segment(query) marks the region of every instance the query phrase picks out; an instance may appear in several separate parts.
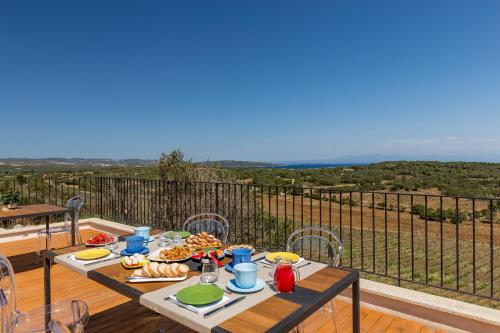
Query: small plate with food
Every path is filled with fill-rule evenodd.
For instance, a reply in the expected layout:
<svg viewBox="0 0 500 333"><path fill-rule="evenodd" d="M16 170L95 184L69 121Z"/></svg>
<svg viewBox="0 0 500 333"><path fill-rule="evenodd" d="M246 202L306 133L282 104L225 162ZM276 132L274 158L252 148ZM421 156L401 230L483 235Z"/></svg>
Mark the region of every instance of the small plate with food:
<svg viewBox="0 0 500 333"><path fill-rule="evenodd" d="M227 247L224 251L225 254L229 256L231 256L234 249L248 249L252 251L252 255L255 251L255 249L253 246L246 244L240 244L238 245L232 245Z"/></svg>
<svg viewBox="0 0 500 333"><path fill-rule="evenodd" d="M149 263L149 262L144 255L137 253L131 256L126 256L120 261L123 267L127 269L135 269L143 267L145 264Z"/></svg>
<svg viewBox="0 0 500 333"><path fill-rule="evenodd" d="M195 252L192 256L192 259L195 260L199 261L200 260L204 257L208 257L212 256L218 260L222 260L225 256L225 252L220 249L204 249L204 251L199 251Z"/></svg>
<svg viewBox="0 0 500 333"><path fill-rule="evenodd" d="M186 279L190 270L188 266L184 264L174 263L170 264L154 262L147 263L140 269L136 269L128 279L128 281L132 283L141 282L160 282L177 281L181 281Z"/></svg>
<svg viewBox="0 0 500 333"><path fill-rule="evenodd" d="M222 242L213 235L206 232L201 232L194 235L189 236L185 241L186 245L193 249L193 251L197 251L201 250L205 248L219 248L222 246Z"/></svg>
<svg viewBox="0 0 500 333"><path fill-rule="evenodd" d="M118 241L118 237L110 235L103 233L101 233L89 239L85 242L85 245L89 247L100 247L115 243Z"/></svg>
<svg viewBox="0 0 500 333"><path fill-rule="evenodd" d="M176 246L171 248L160 248L152 252L147 258L152 261L165 262L179 262L189 260L194 252L187 246Z"/></svg>
<svg viewBox="0 0 500 333"><path fill-rule="evenodd" d="M286 259L290 261L293 265L296 265L304 261L305 259L294 253L286 252L275 252L271 253L268 253L265 258L265 262L267 262L273 265L277 258Z"/></svg>

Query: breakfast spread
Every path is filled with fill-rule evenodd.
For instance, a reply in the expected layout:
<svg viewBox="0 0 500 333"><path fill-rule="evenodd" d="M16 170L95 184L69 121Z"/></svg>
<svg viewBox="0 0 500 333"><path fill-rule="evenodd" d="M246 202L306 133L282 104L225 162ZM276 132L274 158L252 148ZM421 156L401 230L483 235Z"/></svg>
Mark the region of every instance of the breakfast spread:
<svg viewBox="0 0 500 333"><path fill-rule="evenodd" d="M221 241L218 239L213 235L206 232L201 232L194 235L192 235L186 239L186 243L192 250L196 251L197 250L201 250L202 248L217 247L215 248L221 247Z"/></svg>
<svg viewBox="0 0 500 333"><path fill-rule="evenodd" d="M93 237L86 241L86 245L89 246L95 246L104 245L116 242L117 241L117 237L109 235L104 233L101 233L96 236Z"/></svg>
<svg viewBox="0 0 500 333"><path fill-rule="evenodd" d="M233 245L229 246L225 249L225 251L228 255L232 255L231 254L234 249L248 249L252 251L252 254L255 250L256 249L252 246L247 244L241 244L237 245Z"/></svg>
<svg viewBox="0 0 500 333"><path fill-rule="evenodd" d="M142 269L138 269L133 272L132 277L141 278L173 278L186 277L190 269L187 265L183 264L174 263L170 264L162 263L152 262L144 265Z"/></svg>
<svg viewBox="0 0 500 333"><path fill-rule="evenodd" d="M189 247L183 246L176 246L170 249L166 249L162 250L159 254L159 258L165 261L178 261L190 258L192 253L192 251Z"/></svg>

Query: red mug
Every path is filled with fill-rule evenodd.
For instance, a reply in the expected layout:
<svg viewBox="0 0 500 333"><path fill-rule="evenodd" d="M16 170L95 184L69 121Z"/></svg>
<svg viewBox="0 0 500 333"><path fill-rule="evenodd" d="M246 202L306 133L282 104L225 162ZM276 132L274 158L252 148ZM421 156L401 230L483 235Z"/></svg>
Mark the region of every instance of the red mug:
<svg viewBox="0 0 500 333"><path fill-rule="evenodd" d="M298 269L294 267L292 262L282 259L274 264L274 270L273 274L274 284L275 290L281 293L289 293L294 291L294 287L300 280L300 274Z"/></svg>

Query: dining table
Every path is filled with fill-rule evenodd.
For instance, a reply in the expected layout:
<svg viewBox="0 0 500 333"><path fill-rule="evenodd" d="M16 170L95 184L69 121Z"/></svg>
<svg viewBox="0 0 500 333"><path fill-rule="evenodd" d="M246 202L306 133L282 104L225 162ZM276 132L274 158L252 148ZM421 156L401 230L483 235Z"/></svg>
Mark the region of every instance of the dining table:
<svg viewBox="0 0 500 333"><path fill-rule="evenodd" d="M352 331L356 333L360 332L360 304L359 273L353 270L329 266L323 263L311 261L299 268L300 280L292 293L280 293L275 291L270 274L273 266L265 264L263 260L268 252L256 250L251 259L258 264L258 277L266 282L264 288L258 292L243 294L225 291L224 299L229 303L237 298L241 298L233 305L225 307L213 315L206 317L201 313L194 313L187 308L167 300L185 287L200 284L201 263L192 259L183 262L191 268L187 277L184 281L135 283L129 281L132 271L124 268L121 263L120 251L126 248L124 237L120 237L117 247L104 260L85 263L74 259L74 253L85 249L85 245L74 246L55 250L47 251L44 258L45 278L45 303L49 306L51 299L50 267L52 263L59 264L136 301L143 306L150 309L198 332L205 333L221 333L234 332L249 333L261 332L278 333L290 331L345 290L351 287L352 297ZM221 267L216 285L224 290L227 282L235 277ZM158 236L154 236L152 241L147 244L151 252L158 249ZM230 257L226 256L220 261L223 266L231 261Z"/></svg>
<svg viewBox="0 0 500 333"><path fill-rule="evenodd" d="M50 216L55 216L68 213L71 219L71 245L75 245L76 241L75 234L76 226L75 215L71 214L72 210L68 208L50 204L35 204L31 205L25 205L19 206L14 209L0 209L0 222L5 221L11 220L15 220L27 218L44 218L46 231L48 233L50 226ZM48 247L48 238L46 241Z"/></svg>

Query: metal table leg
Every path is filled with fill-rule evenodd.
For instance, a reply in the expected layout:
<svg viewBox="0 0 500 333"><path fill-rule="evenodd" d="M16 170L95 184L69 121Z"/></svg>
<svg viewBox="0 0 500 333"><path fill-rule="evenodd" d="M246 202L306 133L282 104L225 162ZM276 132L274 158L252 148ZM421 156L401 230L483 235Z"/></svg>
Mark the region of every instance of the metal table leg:
<svg viewBox="0 0 500 333"><path fill-rule="evenodd" d="M44 303L46 307L45 322L45 326L48 327L48 323L50 322L51 318L50 303L51 305L51 261L44 253Z"/></svg>
<svg viewBox="0 0 500 333"><path fill-rule="evenodd" d="M353 329L353 333L359 333L360 331L360 293L359 282L359 278L353 283L352 288L352 309Z"/></svg>
<svg viewBox="0 0 500 333"><path fill-rule="evenodd" d="M46 251L50 250L52 250L48 247L51 246L51 245L49 241L49 231L50 225L49 227L50 221L50 217L48 214L45 219L46 229Z"/></svg>

